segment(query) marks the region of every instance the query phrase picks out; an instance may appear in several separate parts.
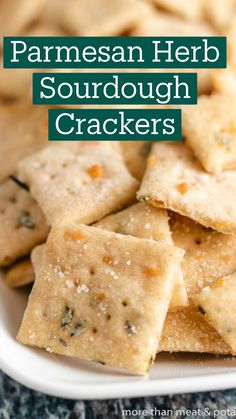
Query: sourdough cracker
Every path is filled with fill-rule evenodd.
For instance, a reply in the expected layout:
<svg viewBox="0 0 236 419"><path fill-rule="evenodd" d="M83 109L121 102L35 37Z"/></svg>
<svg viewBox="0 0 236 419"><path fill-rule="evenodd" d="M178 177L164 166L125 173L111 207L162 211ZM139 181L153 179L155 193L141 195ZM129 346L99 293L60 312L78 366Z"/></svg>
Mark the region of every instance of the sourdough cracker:
<svg viewBox="0 0 236 419"><path fill-rule="evenodd" d="M4 179L5 177L14 173L16 168L17 162L21 159L35 152L41 148L47 145L47 111L44 107L36 106L37 105L14 104L6 105L0 104L0 135L2 139L1 143L0 164L0 180Z"/></svg>
<svg viewBox="0 0 236 419"><path fill-rule="evenodd" d="M186 286L190 304L188 308L176 313L168 313L162 335L159 350L176 352L181 351L218 353L219 354L230 353L230 350L217 333L204 319L193 304L192 299L206 287L210 287L217 283L217 279L222 276L229 275L236 270L236 237L223 234L204 227L187 218L173 212L169 213L170 219L170 226L172 233L172 238L175 245L184 249L185 253L182 265L183 274Z"/></svg>
<svg viewBox="0 0 236 419"><path fill-rule="evenodd" d="M189 146L200 161L204 168L211 173L219 173L226 170L236 169L236 99L235 94L228 91L227 93L216 93L210 96L200 96L197 106L187 106L183 108L183 135L186 141L187 146Z"/></svg>
<svg viewBox="0 0 236 419"><path fill-rule="evenodd" d="M152 151L149 158L146 172L144 178L137 196L140 201L147 201L155 206L170 209L194 220L205 226L227 234L236 234L236 210L234 202L236 195L236 171L229 171L215 175L207 174L191 152L184 144L165 143L158 143L153 145Z"/></svg>
<svg viewBox="0 0 236 419"><path fill-rule="evenodd" d="M164 243L169 245L173 244L170 230L168 222L168 218L166 210L155 208L145 203L139 203L115 214L108 216L94 225L106 230L139 238L144 238L157 241L159 243ZM188 305L188 298L181 268L179 265L176 272L176 280L170 305L171 310L184 306Z"/></svg>
<svg viewBox="0 0 236 419"><path fill-rule="evenodd" d="M16 288L20 287L25 286L34 282L35 275L34 274L34 270L31 262L29 258L24 259L17 262L12 266L9 267L6 272L4 276L4 283L10 288Z"/></svg>
<svg viewBox="0 0 236 419"><path fill-rule="evenodd" d="M126 368L137 374L145 374L153 361L174 285L174 273L183 256L183 251L174 247L148 240L121 235L93 227L72 225L53 227L43 252L42 265L34 285L17 339L24 344L46 348L48 351L95 361L109 366ZM145 252L145 260L142 259Z"/></svg>
<svg viewBox="0 0 236 419"><path fill-rule="evenodd" d="M204 317L216 330L229 347L231 348L232 354L236 355L236 327L235 304L236 280L236 272L228 276L218 278L212 287L207 287L203 289L201 293L194 295L193 300L196 305L198 310Z"/></svg>
<svg viewBox="0 0 236 419"><path fill-rule="evenodd" d="M18 259L27 255L34 246L46 240L49 230L45 220L45 218L37 204L28 192L14 183L12 180L8 180L0 184L0 266L5 266L10 264Z"/></svg>
<svg viewBox="0 0 236 419"><path fill-rule="evenodd" d="M78 144L78 154L67 147L49 146L45 148L40 152L26 159L19 164L19 175L22 180L29 184L31 192L41 207L50 225L60 222L66 218L77 222L90 223L97 221L109 213L122 207L134 198L137 187L137 182L129 173L125 166L117 143L99 142L87 143Z"/></svg>

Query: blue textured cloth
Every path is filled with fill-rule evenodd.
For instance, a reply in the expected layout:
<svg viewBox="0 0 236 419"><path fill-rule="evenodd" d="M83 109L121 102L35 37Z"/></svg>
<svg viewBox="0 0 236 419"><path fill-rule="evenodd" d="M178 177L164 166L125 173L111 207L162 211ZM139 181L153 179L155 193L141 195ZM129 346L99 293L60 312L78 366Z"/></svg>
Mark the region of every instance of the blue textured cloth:
<svg viewBox="0 0 236 419"><path fill-rule="evenodd" d="M150 409L157 409L168 413L168 418L187 417L191 419L204 417L224 419L227 418L236 418L234 411L236 411L236 390L176 395L152 397L128 399L121 399L98 401L78 401L61 399L44 395L38 392L32 391L10 379L5 374L0 372L0 419L20 419L22 418L33 419L120 419L126 417L146 418L161 417L166 417L157 412L155 417ZM205 416L200 412L207 408L212 413ZM124 416L124 408L132 412L132 416ZM175 413L180 409L182 412L187 410L191 411L184 414ZM197 409L201 411L196 413ZM218 415L218 410L221 411Z"/></svg>

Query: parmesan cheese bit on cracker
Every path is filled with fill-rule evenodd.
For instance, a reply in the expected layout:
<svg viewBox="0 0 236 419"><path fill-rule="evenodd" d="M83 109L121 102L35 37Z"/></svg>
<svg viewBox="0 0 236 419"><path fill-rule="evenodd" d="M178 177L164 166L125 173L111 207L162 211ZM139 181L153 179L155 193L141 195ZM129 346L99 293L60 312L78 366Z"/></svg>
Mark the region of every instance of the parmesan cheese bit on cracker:
<svg viewBox="0 0 236 419"><path fill-rule="evenodd" d="M112 215L108 216L96 224L96 226L103 229L121 234L129 235L140 238L144 238L164 243L169 245L173 244L170 230L168 222L168 216L166 210L157 208L145 203L141 203L133 205L129 208ZM171 301L170 308L174 309L188 305L188 298L182 272L181 266L178 266L176 273L176 280Z"/></svg>
<svg viewBox="0 0 236 419"><path fill-rule="evenodd" d="M41 267L37 272L36 279L17 339L24 344L40 347L52 352L94 361L106 365L119 368L125 368L136 374L146 374L154 360L174 285L176 268L181 263L183 251L171 245L105 231L99 228L72 224L65 226L53 227L43 251Z"/></svg>
<svg viewBox="0 0 236 419"><path fill-rule="evenodd" d="M199 312L204 316L205 320L209 322L209 324L213 326L225 342L231 349L232 354L236 356L236 317L235 306L236 284L236 272L228 276L218 278L215 282L212 287L207 287L203 289L201 293L194 295L193 300L196 305Z"/></svg>
<svg viewBox="0 0 236 419"><path fill-rule="evenodd" d="M38 202L44 213L50 225L60 223L65 219L78 222L89 223L95 222L109 213L119 209L134 199L138 183L129 173L123 162L122 156L117 143L97 142L84 142L78 145L77 150L72 150L69 146L48 146L38 153L20 162L19 167L19 177L29 184L31 193Z"/></svg>
<svg viewBox="0 0 236 419"><path fill-rule="evenodd" d="M216 93L210 96L203 96L199 98L197 107L187 106L183 108L183 135L186 140L186 144L190 147L205 169L207 171L213 173L219 173L225 170L236 169L236 99L234 94L226 93Z"/></svg>
<svg viewBox="0 0 236 419"><path fill-rule="evenodd" d="M156 143L153 146L150 158L156 159L156 163L147 169L137 196L140 201L147 201L155 206L169 209L186 216L198 222L206 227L210 227L220 232L236 235L236 208L235 204L236 194L236 171L229 171L216 175L207 174L189 149L184 144L164 143Z"/></svg>

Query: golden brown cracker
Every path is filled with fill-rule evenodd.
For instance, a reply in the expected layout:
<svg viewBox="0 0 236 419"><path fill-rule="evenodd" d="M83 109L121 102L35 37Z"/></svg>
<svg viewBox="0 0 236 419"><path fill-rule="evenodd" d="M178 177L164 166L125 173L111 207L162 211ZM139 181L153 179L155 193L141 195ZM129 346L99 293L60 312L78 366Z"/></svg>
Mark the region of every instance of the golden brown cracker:
<svg viewBox="0 0 236 419"><path fill-rule="evenodd" d="M72 224L65 226L53 227L43 251L42 265L35 282L17 339L24 344L46 348L49 352L53 352L98 362L115 367L126 368L137 374L146 374L153 361L174 285L174 274L184 252L175 247L149 240L136 238L109 232L98 228Z"/></svg>
<svg viewBox="0 0 236 419"><path fill-rule="evenodd" d="M49 146L38 153L26 159L19 164L19 175L22 180L29 184L31 192L41 207L50 225L61 222L64 218L88 224L99 220L109 213L120 208L134 199L135 194L137 187L137 182L129 173L125 166L118 146L119 144L115 142L86 142L78 145L78 153L65 146Z"/></svg>
<svg viewBox="0 0 236 419"><path fill-rule="evenodd" d="M236 171L228 171L220 174L214 175L205 172L200 164L190 150L182 143L177 144L171 143L154 143L149 159L146 172L139 191L137 195L139 200L148 202L158 207L162 207L173 210L198 222L206 227L210 227L218 231L228 234L236 234L236 210L234 202L236 195Z"/></svg>

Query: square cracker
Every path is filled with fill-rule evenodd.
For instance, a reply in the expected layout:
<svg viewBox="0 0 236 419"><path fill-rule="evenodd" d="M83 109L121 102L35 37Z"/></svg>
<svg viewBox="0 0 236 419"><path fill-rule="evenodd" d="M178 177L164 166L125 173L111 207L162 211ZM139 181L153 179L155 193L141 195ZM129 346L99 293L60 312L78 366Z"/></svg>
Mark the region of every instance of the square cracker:
<svg viewBox="0 0 236 419"><path fill-rule="evenodd" d="M220 174L214 175L206 173L200 164L189 149L183 144L165 143L158 143L153 146L148 162L148 166L138 194L139 201L146 201L156 206L167 208L186 216L198 222L206 227L210 227L223 233L236 234L236 209L235 205L236 193L236 171L228 171Z"/></svg>
<svg viewBox="0 0 236 419"><path fill-rule="evenodd" d="M134 205L129 208L112 215L108 216L96 224L96 226L103 229L121 234L130 235L139 238L144 238L161 242L171 245L173 244L170 230L168 222L168 216L166 210L156 208L145 203L140 203ZM188 301L185 284L183 278L181 266L178 266L176 273L176 280L170 305L172 309L179 307L188 305Z"/></svg>
<svg viewBox="0 0 236 419"><path fill-rule="evenodd" d="M88 224L97 221L109 213L122 207L134 198L138 183L129 173L123 162L122 156L117 143L99 142L85 142L78 145L78 153L66 147L53 146L49 146L38 153L20 162L19 167L19 177L28 184L32 194L38 202L46 216L49 224L61 223L62 220L66 218L77 222Z"/></svg>
<svg viewBox="0 0 236 419"><path fill-rule="evenodd" d="M0 266L8 265L15 261L19 258L28 255L34 246L45 241L49 232L49 228L46 223L45 217L35 201L32 197L29 192L15 184L12 180L4 181L0 186Z"/></svg>
<svg viewBox="0 0 236 419"><path fill-rule="evenodd" d="M155 12L139 23L131 33L134 36L158 36L156 37L167 36L214 36L215 34L211 27L206 22L185 21L184 20L166 13ZM194 69L194 70L190 69L181 69L181 72L197 72L198 76L198 94L209 94L212 90L211 69ZM155 72L163 72L163 70L155 68ZM176 69L168 69L168 72L176 72ZM154 70L148 70L152 72Z"/></svg>
<svg viewBox="0 0 236 419"><path fill-rule="evenodd" d="M223 353L230 352L218 334L204 319L198 312L193 303L192 298L206 287L211 286L216 282L219 277L231 274L232 272L236 271L236 239L234 236L226 235L204 227L187 218L175 213L170 213L170 226L172 233L172 238L175 245L186 250L182 264L183 274L190 302L190 306L182 311L177 313L168 313L165 323L161 340L159 350L178 352L179 351Z"/></svg>
<svg viewBox="0 0 236 419"><path fill-rule="evenodd" d="M66 226L53 227L43 252L42 264L34 285L17 339L24 344L46 348L48 351L95 361L109 366L126 368L136 374L145 374L153 362L174 285L174 273L183 256L183 251L175 247L148 240L113 233L97 228L71 224Z"/></svg>
<svg viewBox="0 0 236 419"><path fill-rule="evenodd" d="M50 22L53 20L66 30L69 33L73 35L86 36L112 36L121 34L133 27L150 13L151 9L147 2L140 0L96 0L96 3L92 0L70 0L69 4L63 0L57 1L59 0L50 0L48 7L48 18Z"/></svg>
<svg viewBox="0 0 236 419"><path fill-rule="evenodd" d="M12 266L8 268L5 274L4 279L5 284L10 288L16 288L20 287L25 286L33 282L34 282L35 276L33 267L29 257L19 261Z"/></svg>
<svg viewBox="0 0 236 419"><path fill-rule="evenodd" d="M0 107L0 134L1 140L0 167L0 180L14 173L18 161L28 155L37 151L41 148L47 145L47 110L43 107L34 105L10 104L11 105L2 104Z"/></svg>
<svg viewBox="0 0 236 419"><path fill-rule="evenodd" d="M221 277L214 283L213 287L207 287L203 289L201 293L194 295L193 300L201 314L203 314L205 319L215 328L222 338L231 349L233 355L236 355L236 321L235 306L236 284L236 272L228 276Z"/></svg>
<svg viewBox="0 0 236 419"><path fill-rule="evenodd" d="M187 106L183 108L183 135L185 138L187 146L189 146L200 161L203 166L208 172L215 173L219 173L225 170L236 169L236 99L235 94L225 93L216 93L210 96L200 96L197 106Z"/></svg>

